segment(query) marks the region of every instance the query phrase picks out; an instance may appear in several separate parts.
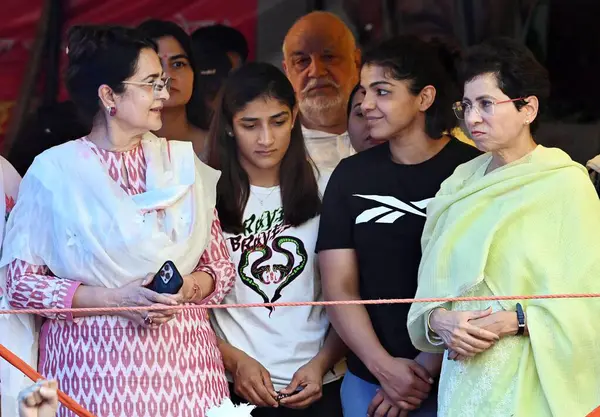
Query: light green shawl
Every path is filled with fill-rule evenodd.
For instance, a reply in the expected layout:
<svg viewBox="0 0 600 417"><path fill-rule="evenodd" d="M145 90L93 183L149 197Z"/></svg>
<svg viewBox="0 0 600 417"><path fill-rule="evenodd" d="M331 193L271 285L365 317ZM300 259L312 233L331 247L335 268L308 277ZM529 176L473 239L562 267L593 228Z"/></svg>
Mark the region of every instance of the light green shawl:
<svg viewBox="0 0 600 417"><path fill-rule="evenodd" d="M483 155L457 168L454 174L443 183L436 197L428 206L427 219L422 240L423 256L419 271L419 282L416 298L460 296L484 280L494 295L582 293L600 293L600 203L585 169L574 162L563 151L538 146L534 151L520 160L484 175L491 158L489 154ZM565 300L534 300L521 302L526 312L530 335L526 350L513 360L518 361L516 416L583 416L600 404L600 299L569 299ZM426 313L438 305L431 303L415 303L409 312L408 327L412 342L419 350L435 352L440 349L429 344L425 336ZM504 310L515 311L516 301L501 301Z"/></svg>

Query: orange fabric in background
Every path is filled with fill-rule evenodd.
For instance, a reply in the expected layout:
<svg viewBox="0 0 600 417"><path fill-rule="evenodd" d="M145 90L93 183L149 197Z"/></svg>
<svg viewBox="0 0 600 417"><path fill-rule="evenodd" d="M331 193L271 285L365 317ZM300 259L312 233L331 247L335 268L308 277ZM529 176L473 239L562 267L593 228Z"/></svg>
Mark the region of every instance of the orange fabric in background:
<svg viewBox="0 0 600 417"><path fill-rule="evenodd" d="M198 1L180 0L139 0L128 2L121 0L68 0L63 2L66 16L65 31L70 27L77 24L114 24L134 26L150 18L170 20L178 24L189 34L200 27L219 23L234 27L244 34L249 46L249 60L254 58L256 46L257 0ZM2 2L2 22L0 26L0 144L6 132L7 121L2 119L9 114L4 105L17 100L23 77L27 70L27 64L43 8L43 0L32 0L20 1ZM67 96L65 88L61 86L59 101L65 100ZM64 67L66 55L63 48L61 59Z"/></svg>

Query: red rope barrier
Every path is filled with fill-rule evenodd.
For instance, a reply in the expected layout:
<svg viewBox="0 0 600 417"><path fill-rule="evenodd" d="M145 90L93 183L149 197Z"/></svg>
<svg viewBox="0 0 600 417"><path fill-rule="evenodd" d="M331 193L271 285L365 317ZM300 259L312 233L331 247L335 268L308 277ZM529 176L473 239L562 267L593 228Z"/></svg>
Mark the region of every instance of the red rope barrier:
<svg viewBox="0 0 600 417"><path fill-rule="evenodd" d="M289 307L312 306L349 305L405 304L412 303L439 303L469 301L527 300L534 299L566 299L589 298L600 298L600 293L593 293L589 294L559 294L537 295L503 296L468 297L444 297L440 298L357 300L301 302L265 303L231 304L207 305L191 305L167 306L163 305L126 307L122 306L114 307L80 308L0 310L0 315L23 314L42 314L47 315L61 313L101 313L127 311L191 310L198 309L258 308L263 307ZM32 368L2 345L0 343L0 356L17 368L35 382L43 377ZM96 417L83 408L64 393L59 390L58 395L61 403L81 417Z"/></svg>
<svg viewBox="0 0 600 417"><path fill-rule="evenodd" d="M449 297L416 299L412 298L404 299L353 300L335 301L293 302L271 303L227 304L209 305L197 305L193 304L173 306L160 305L127 307L122 306L114 307L72 308L44 309L34 309L0 310L0 315L21 314L41 314L46 315L64 313L100 313L130 311L150 311L173 310L214 309L247 308L272 307L328 306L335 305L366 305L389 304L428 303L439 303L469 301L490 301L513 300L548 299L600 298L600 293L591 293L589 294L557 294L537 295L466 297Z"/></svg>
<svg viewBox="0 0 600 417"><path fill-rule="evenodd" d="M35 382L41 379L45 379L42 375L37 372L21 359L0 343L0 356L24 374L33 381ZM81 417L96 417L81 406L66 394L59 390L58 393L58 400L67 408Z"/></svg>

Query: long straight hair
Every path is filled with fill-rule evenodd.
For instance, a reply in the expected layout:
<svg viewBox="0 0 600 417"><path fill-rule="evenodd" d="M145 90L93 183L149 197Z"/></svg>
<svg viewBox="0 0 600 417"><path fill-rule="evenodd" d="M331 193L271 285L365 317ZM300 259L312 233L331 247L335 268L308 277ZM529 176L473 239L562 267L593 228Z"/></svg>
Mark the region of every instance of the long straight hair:
<svg viewBox="0 0 600 417"><path fill-rule="evenodd" d="M250 193L250 187L248 175L241 165L235 137L230 135L233 130L233 117L251 102L258 99L274 99L287 106L292 113L296 106L296 97L292 86L284 74L271 64L261 63L249 63L235 71L227 80L220 94L219 101L211 127L209 165L222 172L217 188L217 208L223 230L230 233L243 233L243 215ZM281 162L280 171L280 184L284 223L294 226L298 226L313 218L320 213L321 201L316 177L318 173L306 150L299 120L294 125L291 132L290 144Z"/></svg>

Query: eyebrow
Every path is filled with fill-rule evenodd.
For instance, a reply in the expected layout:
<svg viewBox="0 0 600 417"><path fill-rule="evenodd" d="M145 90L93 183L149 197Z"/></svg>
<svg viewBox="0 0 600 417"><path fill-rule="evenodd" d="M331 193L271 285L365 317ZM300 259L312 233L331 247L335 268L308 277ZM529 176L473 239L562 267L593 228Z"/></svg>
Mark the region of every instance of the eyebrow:
<svg viewBox="0 0 600 417"><path fill-rule="evenodd" d="M161 77L161 74L157 73L153 73L155 74L151 74L145 77L142 81L149 80L149 79L153 79L153 80L157 79Z"/></svg>
<svg viewBox="0 0 600 417"><path fill-rule="evenodd" d="M327 47L320 50L322 51L314 52L296 51L291 53L292 58L293 57L306 56L311 55L311 53L320 54L334 54L337 50L333 47Z"/></svg>
<svg viewBox="0 0 600 417"><path fill-rule="evenodd" d="M172 61L179 59L185 59L189 60L189 57L187 55L183 54L177 54L179 55L174 55L168 58L171 62Z"/></svg>
<svg viewBox="0 0 600 417"><path fill-rule="evenodd" d="M377 81L372 83L368 86L371 88L375 87L379 85L388 85L393 86L393 84L389 82L385 81Z"/></svg>
<svg viewBox="0 0 600 417"><path fill-rule="evenodd" d="M478 101L484 99L490 99L497 100L496 98L490 95L482 95L475 98L475 101ZM463 97L463 102L464 100L468 101L472 101L469 98Z"/></svg>
<svg viewBox="0 0 600 417"><path fill-rule="evenodd" d="M269 119L275 119L280 117L284 115L288 115L290 113L287 111L283 111L269 117ZM259 118L249 117L243 117L239 119L241 120L239 121L248 122L254 122L258 120L259 120Z"/></svg>

